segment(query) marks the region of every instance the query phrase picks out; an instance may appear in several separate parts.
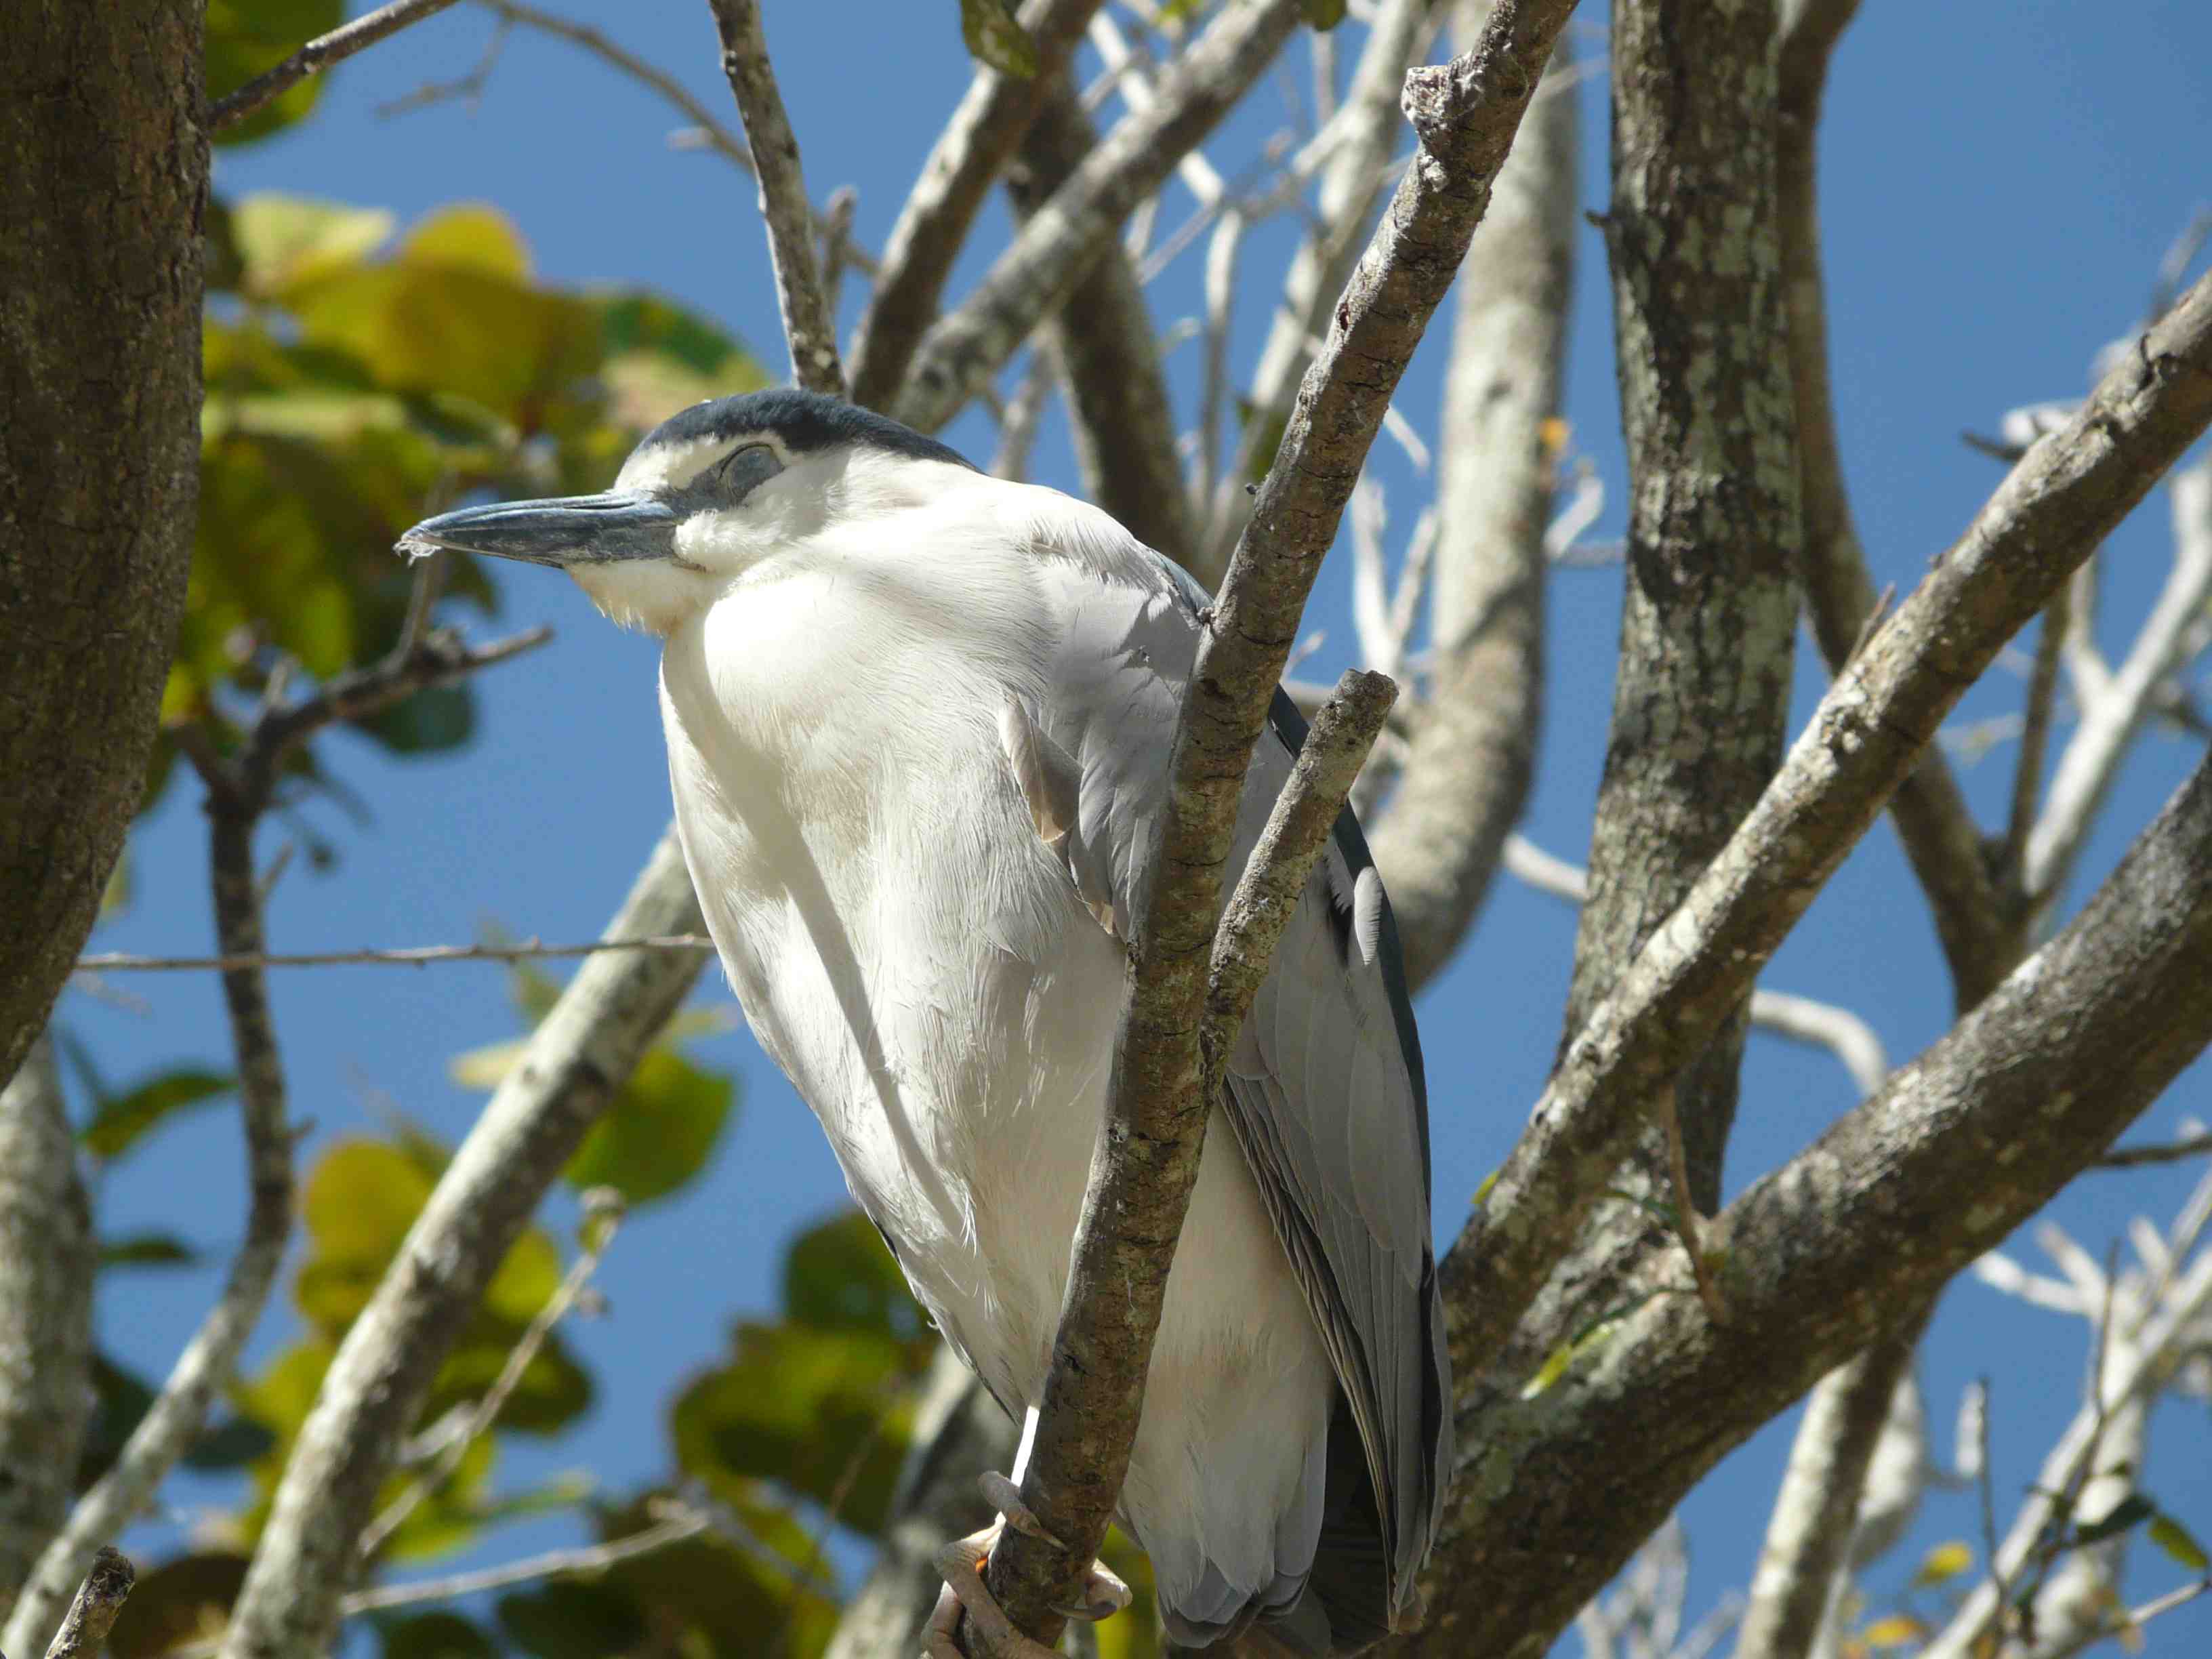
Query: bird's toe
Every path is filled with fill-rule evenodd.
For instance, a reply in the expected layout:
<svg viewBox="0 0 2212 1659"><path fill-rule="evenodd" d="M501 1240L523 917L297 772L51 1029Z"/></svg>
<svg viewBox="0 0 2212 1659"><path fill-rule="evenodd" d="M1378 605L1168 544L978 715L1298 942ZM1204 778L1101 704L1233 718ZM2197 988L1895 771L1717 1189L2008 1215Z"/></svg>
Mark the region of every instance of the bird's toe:
<svg viewBox="0 0 2212 1659"><path fill-rule="evenodd" d="M1000 1512L1003 1523L1064 1552L1066 1547L1046 1527L1022 1498L1018 1483L1008 1475L994 1470L984 1470L978 1477L978 1486L986 1501Z"/></svg>
<svg viewBox="0 0 2212 1659"><path fill-rule="evenodd" d="M988 1589L979 1572L1004 1523L996 1522L981 1532L948 1544L936 1554L935 1564L945 1584L930 1619L925 1649L926 1659L963 1659L956 1638L963 1612L973 1627L975 1652L996 1659L1057 1659L1052 1650L1030 1638L1012 1623Z"/></svg>

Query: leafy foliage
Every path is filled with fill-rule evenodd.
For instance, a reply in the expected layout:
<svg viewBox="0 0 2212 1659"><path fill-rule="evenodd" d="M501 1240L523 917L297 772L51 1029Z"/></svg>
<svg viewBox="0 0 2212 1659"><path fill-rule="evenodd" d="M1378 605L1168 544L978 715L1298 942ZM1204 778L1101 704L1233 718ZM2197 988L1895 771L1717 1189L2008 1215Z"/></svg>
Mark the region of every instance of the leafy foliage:
<svg viewBox="0 0 2212 1659"><path fill-rule="evenodd" d="M185 615L163 702L164 723L222 720L227 699L258 694L280 659L325 677L388 649L404 619L410 576L390 549L408 526L465 496L578 493L604 487L643 429L692 401L765 383L752 356L714 324L648 292L567 290L537 280L528 249L502 214L479 204L440 209L400 235L390 213L283 194L210 204L210 309L204 330L201 511ZM474 732L473 702L465 684L416 698L367 724L374 738L401 754L452 749ZM497 596L484 572L456 558L447 592L489 612ZM158 750L147 799L155 799L174 756L167 743Z"/></svg>
<svg viewBox="0 0 2212 1659"><path fill-rule="evenodd" d="M307 40L327 33L343 21L344 0L209 0L206 10L204 56L209 101L216 101L282 62ZM321 96L324 76L307 76L245 118L216 132L215 143L227 146L249 143L287 128L310 112Z"/></svg>

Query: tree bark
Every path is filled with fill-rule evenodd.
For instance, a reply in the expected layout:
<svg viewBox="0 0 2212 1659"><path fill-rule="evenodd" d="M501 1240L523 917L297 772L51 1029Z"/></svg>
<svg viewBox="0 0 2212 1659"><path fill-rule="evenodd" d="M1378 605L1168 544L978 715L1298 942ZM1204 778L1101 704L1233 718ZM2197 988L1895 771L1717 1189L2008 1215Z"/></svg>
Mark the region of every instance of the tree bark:
<svg viewBox="0 0 2212 1659"><path fill-rule="evenodd" d="M1398 922L1408 981L1418 988L1440 969L1468 934L1533 782L1543 696L1545 540L1556 450L1545 428L1559 411L1577 220L1578 123L1575 95L1552 81L1532 105L1461 269L1437 459L1437 541L1429 617L1437 665L1431 694L1413 713L1410 751L1395 794L1370 839ZM1481 0L1461 7L1456 38L1471 40L1490 8ZM1549 76L1571 63L1565 49L1554 53Z"/></svg>
<svg viewBox="0 0 2212 1659"><path fill-rule="evenodd" d="M38 1042L0 1097L0 1611L12 1606L40 1553L64 1522L92 1401L88 1384L91 1307L96 1243L52 1048Z"/></svg>
<svg viewBox="0 0 2212 1659"><path fill-rule="evenodd" d="M1792 577L1800 532L1797 467L1781 285L1775 166L1774 5L1765 0L1729 10L1686 0L1638 0L1617 7L1614 18L1613 200L1605 227L1613 277L1620 398L1632 474L1626 580L1610 742L1592 830L1589 899L1582 912L1562 1042L1571 1040L1646 938L1674 909L1758 799L1780 760L1789 714L1797 596ZM1645 1209L1618 1201L1596 1207L1505 1363L1524 1368L1613 1299L1618 1267L1666 1231ZM1716 1208L1748 1015L1741 1005L1669 1087L1683 1136L1691 1200L1701 1212ZM1620 1186L1673 1203L1662 1116L1645 1128Z"/></svg>
<svg viewBox="0 0 2212 1659"><path fill-rule="evenodd" d="M9 9L9 70L0 105L0 1076L12 1076L45 1021L86 935L141 797L191 556L197 489L202 216L209 170L201 87L203 7L188 0L117 7L63 0L26 0Z"/></svg>

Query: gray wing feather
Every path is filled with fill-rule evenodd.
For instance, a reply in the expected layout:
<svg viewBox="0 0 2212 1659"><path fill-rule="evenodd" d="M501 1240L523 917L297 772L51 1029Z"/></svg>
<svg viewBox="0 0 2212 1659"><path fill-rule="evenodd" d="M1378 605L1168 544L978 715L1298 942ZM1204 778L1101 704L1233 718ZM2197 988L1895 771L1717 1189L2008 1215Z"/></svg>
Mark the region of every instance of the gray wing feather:
<svg viewBox="0 0 2212 1659"><path fill-rule="evenodd" d="M1395 1607L1403 1607L1431 1535L1449 1463L1449 1379L1430 1235L1428 1133L1421 1062L1387 900L1354 819L1346 811L1290 925L1231 1060L1225 1109L1349 1401L1376 1492ZM1127 938L1141 860L1160 808L1179 696L1195 655L1204 593L1166 562L1088 510L1042 523L1033 532L1061 611L1060 651L1046 681L1016 698L1049 775L1076 779L1073 823L1060 847L1079 892L1116 936ZM1262 736L1242 800L1230 880L1242 872L1304 736L1304 720L1279 693L1270 733Z"/></svg>

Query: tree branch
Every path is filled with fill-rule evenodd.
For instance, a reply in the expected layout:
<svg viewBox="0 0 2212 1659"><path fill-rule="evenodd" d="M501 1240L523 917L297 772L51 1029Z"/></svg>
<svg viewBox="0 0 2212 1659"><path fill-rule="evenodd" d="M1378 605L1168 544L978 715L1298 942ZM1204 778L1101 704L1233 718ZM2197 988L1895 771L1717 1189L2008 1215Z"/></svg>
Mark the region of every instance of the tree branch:
<svg viewBox="0 0 2212 1659"><path fill-rule="evenodd" d="M358 1544L379 1492L450 1346L545 1192L697 977L704 958L697 952L649 951L589 957L530 1039L520 1063L507 1073L434 1188L394 1263L343 1341L276 1492L270 1517L236 1603L222 1650L228 1659L283 1659L327 1650L338 1625L340 1600L362 1568ZM696 933L704 927L673 830L665 834L607 931L616 938Z"/></svg>
<svg viewBox="0 0 2212 1659"><path fill-rule="evenodd" d="M1269 445L1289 411L1314 342L1327 332L1328 307L1348 280L1389 181L1389 163L1403 134L1399 104L1404 76L1431 36L1442 0L1388 0L1371 25L1342 105L1315 142L1330 143L1311 227L1292 258L1250 384L1249 416L1231 447L1232 459L1213 495L1198 502L1206 517L1203 580L1218 579L1243 525L1247 499L1242 488L1269 459ZM1472 39L1488 5L1484 0L1462 8L1462 41ZM1506 193L1516 224L1528 211L1510 188ZM1519 240L1512 231L1492 230L1490 238L1510 247ZM1219 435L1205 428L1200 441L1215 444ZM1462 298L1462 315L1476 307L1474 300ZM1480 257L1480 237L1468 258ZM1447 390L1447 419L1454 396Z"/></svg>
<svg viewBox="0 0 2212 1659"><path fill-rule="evenodd" d="M0 1096L0 1610L12 1606L34 1562L66 1516L93 1399L89 1382L92 1297L98 1246L50 1038L40 1037Z"/></svg>
<svg viewBox="0 0 2212 1659"><path fill-rule="evenodd" d="M1803 532L1799 573L1812 628L1832 674L1842 675L1875 606L1875 592L1850 514L1832 403L1817 202L1817 139L1831 54L1859 0L1789 0L1780 50L1777 171L1790 369L1796 421ZM1984 855L1981 836L1942 750L1931 747L1899 791L1890 810L1909 860L1927 897L1962 1008L1976 1003L2010 968L2025 947L2025 935L2006 915Z"/></svg>
<svg viewBox="0 0 2212 1659"><path fill-rule="evenodd" d="M1153 191L1248 90L1300 21L1300 0L1244 0L1226 8L1178 59L1153 103L1129 113L1025 225L967 300L930 327L916 348L890 413L921 431L934 431L957 414L1060 301L1132 208Z"/></svg>
<svg viewBox="0 0 2212 1659"><path fill-rule="evenodd" d="M61 1532L49 1544L9 1620L2 1648L29 1651L53 1623L95 1550L136 1517L203 1427L215 1394L229 1382L238 1357L262 1314L289 1237L293 1191L292 1132L286 1120L286 1085L262 973L257 967L232 967L222 977L237 1064L249 1197L244 1234L221 1293L109 1471L82 1496ZM432 686L445 684L529 649L548 635L543 629L474 649L446 629L402 640L383 660L339 676L297 704L285 704L277 682L234 757L220 757L202 741L183 744L207 785L210 835L210 876L219 945L224 957L251 959L264 954L262 896L253 863L252 839L292 753L314 734L338 721L366 718Z"/></svg>
<svg viewBox="0 0 2212 1659"><path fill-rule="evenodd" d="M1680 1270L1650 1256L1610 1334L1585 1350L1570 1377L1529 1395L1497 1376L1462 1395L1459 1440L1474 1449L1462 1468L1431 1588L1431 1621L1417 1650L1532 1659L1711 1466L1829 1368L1918 1319L1947 1280L2041 1206L2149 1104L2212 1035L2212 887L2201 876L2212 855L2212 764L2179 790L2081 915L1943 1037L1787 1166L1757 1182L1714 1224L1731 1322L1716 1327L1678 1287ZM1495 1224L1486 1236L1498 1249L1517 1249L1517 1233ZM1498 1582L1533 1586L1527 1596L1496 1597ZM2212 1261L2192 1273L2212 1293Z"/></svg>
<svg viewBox="0 0 2212 1659"><path fill-rule="evenodd" d="M2060 758L2043 811L2028 839L2021 881L2031 908L2042 911L2057 900L2134 736L2148 715L2154 696L2175 672L2212 592L2212 459L2178 473L2172 482L2174 558L2166 585L2126 659L2109 682L2083 697L2080 722Z"/></svg>
<svg viewBox="0 0 2212 1659"><path fill-rule="evenodd" d="M80 972L213 970L354 965L402 965L419 967L438 963L480 961L501 963L582 957L601 953L643 951L713 951L713 939L702 934L685 933L659 937L597 940L585 943L544 945L531 939L512 945L437 945L315 952L264 953L240 956L158 957L118 952L92 954L79 958L76 966Z"/></svg>
<svg viewBox="0 0 2212 1659"><path fill-rule="evenodd" d="M1163 854L1139 910L1112 1101L1095 1153L1024 1496L1045 1520L1064 1547L1007 1528L992 1553L988 1586L1010 1619L1043 1642L1054 1642L1117 1504L1139 1419L1159 1313L1210 1116L1238 1032L1397 690L1386 677L1352 670L1319 713L1215 929L1222 860L1193 872L1174 845L1195 821L1212 832L1213 757L1191 766L1179 739ZM1176 1003L1196 977L1186 967L1194 956L1206 959L1202 1012ZM1218 633L1203 642L1184 708L1195 702ZM1233 832L1242 788L1227 792L1222 838ZM1224 605L1237 595L1244 568L1223 588ZM1250 757L1249 744L1233 775L1239 787Z"/></svg>
<svg viewBox="0 0 2212 1659"><path fill-rule="evenodd" d="M1044 346L1058 358L1065 382L1077 459L1086 494L1143 542L1213 583L1191 566L1198 540L1177 453L1174 419L1152 316L1133 265L1119 239L1109 236L1045 328ZM1097 146L1096 134L1064 75L1046 89L1043 101L1021 143L1018 163L1006 184L1017 213L1025 222L1060 188Z"/></svg>
<svg viewBox="0 0 2212 1659"><path fill-rule="evenodd" d="M843 398L846 386L838 356L835 325L821 284L814 235L815 216L804 182L799 148L779 93L762 31L757 0L709 0L720 37L723 68L739 109L752 154L795 383L809 390Z"/></svg>
<svg viewBox="0 0 2212 1659"><path fill-rule="evenodd" d="M46 1659L94 1659L105 1650L108 1633L135 1584L135 1571L130 1560L112 1547L102 1547L97 1553L46 1653Z"/></svg>
<svg viewBox="0 0 2212 1659"><path fill-rule="evenodd" d="M1446 1308L1461 1375L1475 1375L1503 1345L1635 1133L1644 1102L1710 1039L1823 883L1912 767L1964 690L2212 419L2212 276L2205 276L2106 377L2087 404L2023 460L1904 605L1876 631L1828 692L1759 800L1667 921L1651 933L1568 1044L1525 1133L1444 1263Z"/></svg>
<svg viewBox="0 0 2212 1659"><path fill-rule="evenodd" d="M1214 923L1249 761L1296 636L1298 616L1407 359L1456 270L1572 0L1500 4L1473 50L1450 64L1409 75L1404 100L1422 145L1338 307L1331 338L1309 373L1277 459L1234 558L1186 690L1170 769L1169 794L1139 899L1112 1096L1093 1165L1024 1498L1068 1548L1062 1552L1010 1528L994 1553L989 1585L1016 1626L1048 1641L1095 1553L1125 1471L1160 1302L1233 1027L1199 1012L1221 955ZM1115 1423L1116 1444L1093 1425Z"/></svg>
<svg viewBox="0 0 2212 1659"><path fill-rule="evenodd" d="M386 4L305 44L289 58L216 102L209 110L209 125L215 131L233 125L270 101L303 79L353 55L409 26L448 8L454 0L392 0Z"/></svg>
<svg viewBox="0 0 2212 1659"><path fill-rule="evenodd" d="M964 96L927 158L884 247L872 298L853 343L853 400L869 408L887 408L896 394L915 348L938 313L945 283L993 183L1013 156L1102 0L1028 0L1018 17L1036 51L1036 66L1030 76L1012 76L979 63Z"/></svg>
<svg viewBox="0 0 2212 1659"><path fill-rule="evenodd" d="M1574 97L1547 95L1540 86L1462 269L1438 449L1437 527L1429 616L1436 665L1430 695L1415 709L1410 750L1388 810L1369 836L1397 919L1409 982L1418 988L1443 967L1472 927L1533 781L1544 693L1545 526L1550 513L1557 446L1546 436L1559 406L1577 221L1578 114ZM1482 0L1459 8L1458 39L1471 40L1489 6ZM1564 46L1555 52L1543 85L1554 88L1571 62Z"/></svg>

